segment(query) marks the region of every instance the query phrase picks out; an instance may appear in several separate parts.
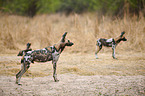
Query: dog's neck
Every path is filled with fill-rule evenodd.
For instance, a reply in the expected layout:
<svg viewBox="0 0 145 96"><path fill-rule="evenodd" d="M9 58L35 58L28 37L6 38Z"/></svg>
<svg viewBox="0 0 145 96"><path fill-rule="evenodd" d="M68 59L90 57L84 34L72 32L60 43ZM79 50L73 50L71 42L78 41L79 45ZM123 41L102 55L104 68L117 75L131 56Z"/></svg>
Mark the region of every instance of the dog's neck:
<svg viewBox="0 0 145 96"><path fill-rule="evenodd" d="M116 44L116 45L120 43L122 41L120 36L114 39Z"/></svg>
<svg viewBox="0 0 145 96"><path fill-rule="evenodd" d="M64 44L60 42L60 43L55 44L54 47L55 47L57 52L59 52L60 55L61 53L64 49L65 48L65 44Z"/></svg>

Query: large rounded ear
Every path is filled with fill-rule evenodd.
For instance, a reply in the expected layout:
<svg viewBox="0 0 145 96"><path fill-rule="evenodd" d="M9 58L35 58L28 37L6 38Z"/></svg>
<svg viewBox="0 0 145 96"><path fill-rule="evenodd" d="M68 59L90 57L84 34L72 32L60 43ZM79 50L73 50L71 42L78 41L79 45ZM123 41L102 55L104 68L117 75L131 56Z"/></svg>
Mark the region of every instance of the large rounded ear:
<svg viewBox="0 0 145 96"><path fill-rule="evenodd" d="M67 34L67 32L65 32L62 37L61 41L64 42L65 42L65 38Z"/></svg>
<svg viewBox="0 0 145 96"><path fill-rule="evenodd" d="M31 45L31 43L27 43L27 49L29 49Z"/></svg>
<svg viewBox="0 0 145 96"><path fill-rule="evenodd" d="M125 31L123 31L120 36L121 38L125 33Z"/></svg>

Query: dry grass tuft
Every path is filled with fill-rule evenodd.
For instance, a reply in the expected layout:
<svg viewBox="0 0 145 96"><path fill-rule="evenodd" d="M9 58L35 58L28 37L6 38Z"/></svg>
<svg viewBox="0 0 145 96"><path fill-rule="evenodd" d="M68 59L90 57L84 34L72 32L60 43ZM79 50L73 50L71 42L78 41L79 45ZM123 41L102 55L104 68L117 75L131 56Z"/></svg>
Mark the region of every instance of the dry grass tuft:
<svg viewBox="0 0 145 96"><path fill-rule="evenodd" d="M144 64L145 58L145 54L140 52L136 52L132 51L133 52L119 52L116 54L117 60L112 59L111 54L111 52L100 53L99 55L99 59L95 59L93 52L91 54L85 53L71 53L73 54L67 53L62 53L59 60L57 64L57 73L59 77L59 74L63 74L68 73L86 76L99 75L111 75L124 76L128 76L143 75L144 77L145 71L145 62ZM53 71L53 67L51 63L52 62L40 63L35 62L34 64L31 64L29 69L24 75L24 76L29 77L41 77L51 75L52 77ZM15 59L13 56L9 57L10 58L6 60L1 58L2 56L0 58L1 62L0 63L0 76L3 75L9 76L9 75L13 76L17 75L15 74L20 71L21 65L18 61L17 57L15 55ZM16 60L17 58L17 61L13 61L11 60Z"/></svg>
<svg viewBox="0 0 145 96"><path fill-rule="evenodd" d="M104 17L98 19L98 17L94 14L72 15L68 17L67 17L63 15L55 14L53 15L40 15L33 17L35 18L30 18L21 16L9 15L0 15L0 46L0 53L3 53L10 52L6 50L16 50L18 51L25 48L27 42L31 42L32 43L32 47L33 49L37 49L52 45L58 42L62 34L67 31L69 33L67 37L75 44L72 48L66 49L67 51L72 52L80 52L84 53L89 52L94 52L95 48L96 40L101 37L108 38L115 37L119 36L122 31L126 31L126 36L128 40L127 42L123 43L120 44L119 50L134 50L139 51L141 52L145 50L145 43L144 45L145 39L144 40L145 32L145 19L142 15L138 18L137 16L130 17L126 17L122 19L116 18L113 20L109 17L102 16Z"/></svg>
<svg viewBox="0 0 145 96"><path fill-rule="evenodd" d="M15 76L17 73L18 72L21 70L17 68L10 68L12 69L7 68L7 69L0 70L0 75L7 76ZM51 74L47 74L43 72L32 72L29 70L22 76L27 77L42 77L50 75Z"/></svg>
<svg viewBox="0 0 145 96"><path fill-rule="evenodd" d="M4 75L9 76L7 75L11 76L9 75L14 76L16 75L16 73L20 70L17 68L13 68L9 69L11 68L5 68L7 69L0 70L0 75L2 75L6 76Z"/></svg>

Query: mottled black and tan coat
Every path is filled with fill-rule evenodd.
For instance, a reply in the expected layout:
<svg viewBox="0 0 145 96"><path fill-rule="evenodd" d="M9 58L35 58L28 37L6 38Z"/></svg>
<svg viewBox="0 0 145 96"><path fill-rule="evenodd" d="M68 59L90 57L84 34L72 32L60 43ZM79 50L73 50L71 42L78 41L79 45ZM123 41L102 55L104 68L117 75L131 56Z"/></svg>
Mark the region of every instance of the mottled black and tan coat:
<svg viewBox="0 0 145 96"><path fill-rule="evenodd" d="M30 66L31 63L38 62L43 62L52 61L53 67L53 77L55 82L60 81L57 79L56 68L57 62L61 53L64 49L67 46L71 46L74 44L65 38L67 34L67 32L65 32L62 37L60 41L61 42L59 42L53 46L49 46L45 48L37 50L29 51L24 54L21 61L21 69L16 75L16 83L19 84L20 84L20 80L23 74L27 71Z"/></svg>
<svg viewBox="0 0 145 96"><path fill-rule="evenodd" d="M112 52L113 50L112 55L112 56L115 60L116 59L115 54L115 49L118 44L122 41L127 41L127 40L124 35L125 33L126 32L122 32L120 36L116 38L112 38L108 39L100 38L98 39L96 45L96 49L95 53L96 59L98 59L98 55L97 57L98 52L102 49L102 46L111 47L112 47Z"/></svg>

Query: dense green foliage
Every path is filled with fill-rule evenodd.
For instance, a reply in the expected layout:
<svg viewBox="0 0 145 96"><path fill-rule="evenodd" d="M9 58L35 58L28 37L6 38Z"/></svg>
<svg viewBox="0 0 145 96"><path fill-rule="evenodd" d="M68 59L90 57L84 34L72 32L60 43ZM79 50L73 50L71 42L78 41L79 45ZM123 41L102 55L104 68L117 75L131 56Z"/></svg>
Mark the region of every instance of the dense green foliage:
<svg viewBox="0 0 145 96"><path fill-rule="evenodd" d="M23 15L34 16L35 14L54 13L60 12L64 12L67 14L69 14L73 12L77 13L90 12L98 12L105 15L119 15L119 16L127 10L131 13L139 14L139 11L145 11L144 8L145 0L0 0L0 9L1 11L6 12Z"/></svg>

